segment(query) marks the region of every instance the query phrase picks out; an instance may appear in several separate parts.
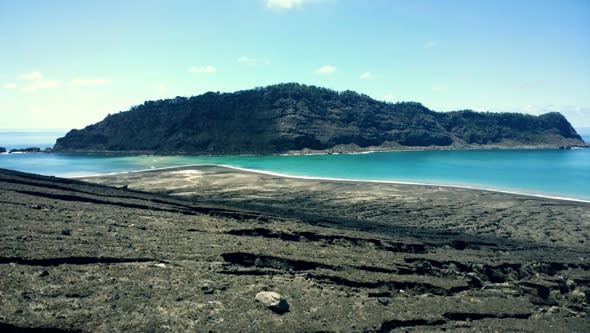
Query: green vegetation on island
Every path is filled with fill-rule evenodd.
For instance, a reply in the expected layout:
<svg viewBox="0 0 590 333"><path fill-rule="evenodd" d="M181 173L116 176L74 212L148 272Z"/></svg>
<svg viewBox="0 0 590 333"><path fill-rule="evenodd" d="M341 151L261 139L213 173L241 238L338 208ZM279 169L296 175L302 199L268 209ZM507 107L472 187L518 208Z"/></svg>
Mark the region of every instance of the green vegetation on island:
<svg viewBox="0 0 590 333"><path fill-rule="evenodd" d="M385 103L352 91L338 92L324 88L293 83L286 83L230 93L211 92L188 98L184 97L146 102L127 111L107 116L104 120L80 130L72 130L64 137L57 140L54 150L76 152L129 152L207 154L269 154L299 151L347 151L426 148L514 147L566 147L584 145L583 141L568 121L559 112L536 116L514 113L481 113L468 110L452 112L435 112L416 102Z"/></svg>

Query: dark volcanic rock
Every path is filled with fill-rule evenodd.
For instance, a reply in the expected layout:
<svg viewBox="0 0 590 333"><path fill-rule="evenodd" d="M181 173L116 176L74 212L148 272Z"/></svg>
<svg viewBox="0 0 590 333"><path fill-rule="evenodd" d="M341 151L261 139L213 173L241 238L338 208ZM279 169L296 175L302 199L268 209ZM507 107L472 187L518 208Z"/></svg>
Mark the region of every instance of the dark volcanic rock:
<svg viewBox="0 0 590 333"><path fill-rule="evenodd" d="M8 152L13 153L36 153L41 152L41 149L38 147L28 147L30 148L18 149L12 149Z"/></svg>
<svg viewBox="0 0 590 333"><path fill-rule="evenodd" d="M590 204L482 191L432 186L401 185L283 178L216 167L189 167L88 178L114 187L0 169L0 332L473 332L547 332L590 332L590 262L588 258ZM140 188L160 193L140 192Z"/></svg>
<svg viewBox="0 0 590 333"><path fill-rule="evenodd" d="M217 154L239 154L244 153L265 154L280 153L305 149L318 150L336 149L342 151L382 148L424 147L515 146L567 146L584 144L581 138L561 114L551 113L539 116L505 113L478 113L471 111L439 113L430 110L419 103L407 102L393 104L377 101L367 96L350 91L338 92L322 88L291 83L229 93L209 93L188 98L182 97L167 100L149 101L128 111L108 116L102 121L80 130L71 130L65 137L58 139L54 148L57 151L94 151Z"/></svg>
<svg viewBox="0 0 590 333"><path fill-rule="evenodd" d="M0 147L0 153L5 153L7 151L6 148L2 147Z"/></svg>

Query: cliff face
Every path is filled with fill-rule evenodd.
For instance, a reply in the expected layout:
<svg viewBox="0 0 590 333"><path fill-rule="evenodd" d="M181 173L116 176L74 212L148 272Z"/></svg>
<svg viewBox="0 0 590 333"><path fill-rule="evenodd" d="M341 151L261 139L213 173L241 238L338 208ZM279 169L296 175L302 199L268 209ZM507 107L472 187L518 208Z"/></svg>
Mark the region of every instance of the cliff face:
<svg viewBox="0 0 590 333"><path fill-rule="evenodd" d="M442 113L433 112L420 104L410 102L393 104L376 101L367 96L348 91L341 93L322 88L297 84L282 84L231 93L208 93L190 98L178 97L169 100L149 101L128 111L108 116L102 121L80 130L72 130L64 137L57 140L54 150L71 152L95 151L209 154L273 154L305 149L324 150L341 145L352 146L362 149L368 147L466 147L476 145L519 146L563 146L584 144L581 138L565 118L560 113L551 113L536 117L530 115L465 111Z"/></svg>

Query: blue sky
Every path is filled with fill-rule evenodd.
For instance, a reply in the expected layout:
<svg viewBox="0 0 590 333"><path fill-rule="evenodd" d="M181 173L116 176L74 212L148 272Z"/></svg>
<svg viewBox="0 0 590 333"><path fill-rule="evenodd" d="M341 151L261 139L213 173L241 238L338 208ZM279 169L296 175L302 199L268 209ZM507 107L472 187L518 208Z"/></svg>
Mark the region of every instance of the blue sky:
<svg viewBox="0 0 590 333"><path fill-rule="evenodd" d="M168 1L136 0L64 1L0 0L0 128L79 128L102 119L108 114L125 110L146 100L196 95L209 91L228 92L283 82L296 82L364 93L379 100L395 101L417 101L436 111L466 110L538 113L561 111L577 128L590 126L590 1L496 0L492 1L380 0L280 0Z"/></svg>

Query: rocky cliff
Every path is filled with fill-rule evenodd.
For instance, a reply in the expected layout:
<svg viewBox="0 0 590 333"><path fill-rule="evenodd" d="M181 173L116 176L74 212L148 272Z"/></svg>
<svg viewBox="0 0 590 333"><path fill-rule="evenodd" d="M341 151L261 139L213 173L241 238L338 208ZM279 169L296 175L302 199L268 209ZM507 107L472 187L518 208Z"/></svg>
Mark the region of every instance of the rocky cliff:
<svg viewBox="0 0 590 333"><path fill-rule="evenodd" d="M69 152L133 152L207 154L268 154L307 150L336 150L343 151L377 149L436 147L456 148L485 146L502 147L536 146L559 147L585 144L566 119L560 113L550 113L539 116L510 113L478 113L469 110L444 113L434 112L416 102L384 103L351 91L339 92L317 87L290 83L230 93L208 93L198 96L146 102L127 111L107 116L104 120L80 130L72 130L64 137L57 140L54 150Z"/></svg>

